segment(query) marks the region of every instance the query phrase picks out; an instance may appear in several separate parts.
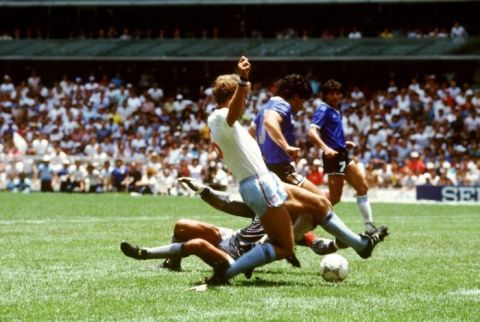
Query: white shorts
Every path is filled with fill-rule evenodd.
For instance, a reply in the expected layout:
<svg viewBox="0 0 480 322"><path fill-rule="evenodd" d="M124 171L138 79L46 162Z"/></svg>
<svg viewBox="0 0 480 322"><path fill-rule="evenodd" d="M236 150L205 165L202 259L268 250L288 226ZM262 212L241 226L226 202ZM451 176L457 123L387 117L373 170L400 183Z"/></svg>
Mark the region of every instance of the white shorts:
<svg viewBox="0 0 480 322"><path fill-rule="evenodd" d="M240 193L245 204L253 210L260 219L264 215L268 208L279 207L284 203L288 196L283 187L282 183L276 174L272 172L268 172L261 175L254 175L244 179L240 183Z"/></svg>
<svg viewBox="0 0 480 322"><path fill-rule="evenodd" d="M218 227L219 231L220 237L219 245L223 242L231 238L235 231L229 228L222 227Z"/></svg>

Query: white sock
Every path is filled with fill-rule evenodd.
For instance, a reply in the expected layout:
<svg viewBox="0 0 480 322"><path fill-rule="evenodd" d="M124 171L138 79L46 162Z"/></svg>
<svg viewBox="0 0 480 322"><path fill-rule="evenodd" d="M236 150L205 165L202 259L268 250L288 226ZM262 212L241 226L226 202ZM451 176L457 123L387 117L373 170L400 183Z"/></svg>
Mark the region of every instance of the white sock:
<svg viewBox="0 0 480 322"><path fill-rule="evenodd" d="M371 206L370 205L367 195L363 195L365 196L358 196L356 197L357 201L357 205L363 218L365 226L369 226L367 225L373 223Z"/></svg>
<svg viewBox="0 0 480 322"><path fill-rule="evenodd" d="M183 243L174 243L172 244L166 245L153 248L146 248L147 252L147 253L146 257L150 259L159 258L169 258L180 254L183 247Z"/></svg>
<svg viewBox="0 0 480 322"><path fill-rule="evenodd" d="M336 214L331 209L320 224L322 228L354 249L358 251L364 249L367 245L368 242L366 238L359 235L350 230Z"/></svg>

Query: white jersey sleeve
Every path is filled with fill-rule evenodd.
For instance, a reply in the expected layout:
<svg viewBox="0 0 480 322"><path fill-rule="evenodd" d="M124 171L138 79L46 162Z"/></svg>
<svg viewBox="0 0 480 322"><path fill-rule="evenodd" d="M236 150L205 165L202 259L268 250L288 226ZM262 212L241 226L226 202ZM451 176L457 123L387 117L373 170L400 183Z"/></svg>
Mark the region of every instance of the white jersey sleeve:
<svg viewBox="0 0 480 322"><path fill-rule="evenodd" d="M248 132L245 128L243 128L237 120L231 128L226 121L228 112L228 108L222 108L214 111L208 118L208 124L211 134L211 139L216 147L222 160L229 168L238 182L246 178L256 174L262 174L269 171L268 170L262 157L260 149L257 143Z"/></svg>

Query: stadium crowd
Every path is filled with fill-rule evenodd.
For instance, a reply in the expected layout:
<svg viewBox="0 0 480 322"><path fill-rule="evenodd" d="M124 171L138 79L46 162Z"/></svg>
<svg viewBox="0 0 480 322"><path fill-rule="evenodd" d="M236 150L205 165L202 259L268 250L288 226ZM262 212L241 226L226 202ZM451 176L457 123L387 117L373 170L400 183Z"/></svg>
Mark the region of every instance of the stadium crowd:
<svg viewBox="0 0 480 322"><path fill-rule="evenodd" d="M82 29L61 33L56 29L54 34L37 27L24 29L16 28L12 30L4 30L0 35L0 40L27 39L61 39L65 38L72 39L117 39L121 40L142 39L162 39L201 38L205 39L210 38L244 38L259 39L266 38L289 39L300 38L304 39L313 38L332 39L339 38L360 39L364 37L397 38L444 38L461 39L469 36L465 27L458 22L454 22L450 28L442 27L417 27L409 29L401 28L385 28L376 32L365 32L356 27L349 29L345 28L333 29L329 28L315 31L290 27L279 29L272 33L269 33L258 28L248 31L244 28L240 28L240 31L236 33L222 31L217 27L209 28L205 27L192 30L178 27L162 28L158 30L146 29L135 27L119 27L111 26L94 30Z"/></svg>
<svg viewBox="0 0 480 322"><path fill-rule="evenodd" d="M180 93L166 95L156 84L143 88L137 88L117 77L97 81L93 76L84 82L79 77L72 81L67 77L50 87L44 86L39 76L33 72L27 80L15 82L6 74L0 86L0 190L29 192L34 191L88 192L127 191L136 194L189 194L175 180L182 176L189 176L224 191L234 180L219 160L215 151L210 144L206 118L215 107L211 88L201 89L198 99L192 100ZM442 185L480 185L480 90L474 91L468 83L459 84L453 79L447 82L440 81L434 74L421 80L413 78L408 86L398 86L393 79L385 88L374 90L353 86L345 92L341 106L346 137L358 144L350 153L365 172L370 187L405 188L409 189L421 184ZM310 143L306 136L314 110L321 100L319 92L320 83L312 78L311 83L315 96L296 117L296 136L304 156L295 163L295 168L319 186L326 183L322 170L321 152ZM247 127L261 106L275 91L274 85L267 87L257 84L252 90L243 122Z"/></svg>

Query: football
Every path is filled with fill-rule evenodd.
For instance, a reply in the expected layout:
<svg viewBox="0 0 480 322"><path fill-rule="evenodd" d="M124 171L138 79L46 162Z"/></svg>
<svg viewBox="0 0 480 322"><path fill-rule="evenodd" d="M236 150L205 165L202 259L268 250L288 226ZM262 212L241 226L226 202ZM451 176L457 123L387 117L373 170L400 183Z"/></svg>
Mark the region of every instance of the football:
<svg viewBox="0 0 480 322"><path fill-rule="evenodd" d="M344 280L347 276L349 272L349 265L347 259L342 256L338 254L331 254L324 256L320 263L320 273L325 281L330 282L340 282Z"/></svg>

